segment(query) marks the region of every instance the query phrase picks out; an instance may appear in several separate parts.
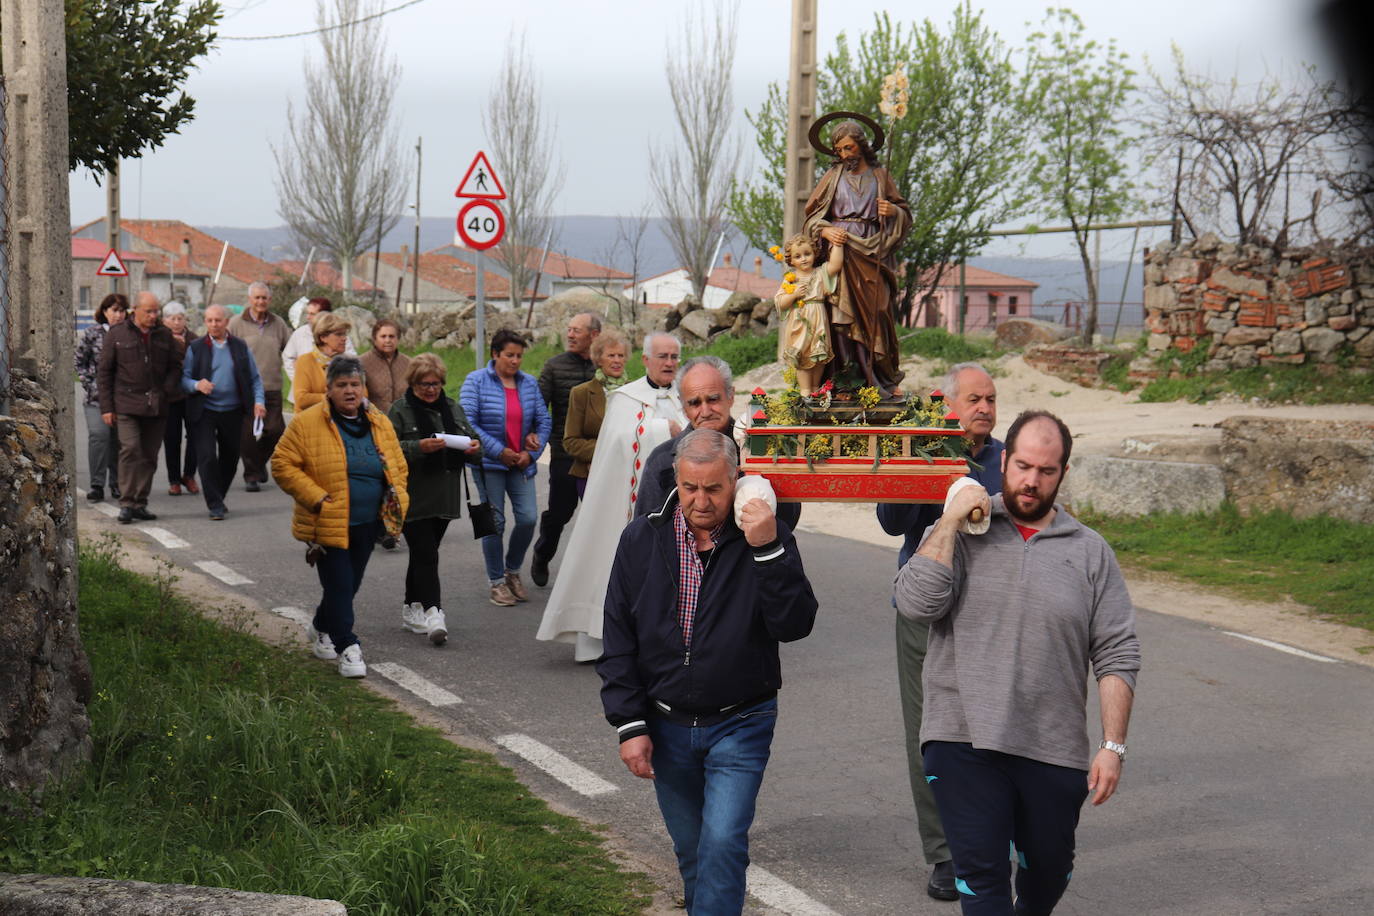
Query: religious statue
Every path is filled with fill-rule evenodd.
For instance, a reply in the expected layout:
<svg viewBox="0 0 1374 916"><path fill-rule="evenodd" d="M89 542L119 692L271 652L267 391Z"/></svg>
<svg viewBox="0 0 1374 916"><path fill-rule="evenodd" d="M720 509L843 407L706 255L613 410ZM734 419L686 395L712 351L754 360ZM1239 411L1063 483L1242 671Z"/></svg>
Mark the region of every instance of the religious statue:
<svg viewBox="0 0 1374 916"><path fill-rule="evenodd" d="M820 179L805 206L803 232L816 242L818 264L828 260L829 246L844 246L843 262L830 303L831 336L836 357L829 364L832 377L853 365L865 385L876 388L887 397L896 397L904 374L900 370L893 305L897 295L896 252L911 229L910 209L887 170L879 165L876 153L885 139L881 128L869 117L853 112L832 112L818 119L811 128L810 141L815 149L838 160ZM819 139L821 126L843 117L830 133L830 148L823 147ZM874 132L871 142L863 126Z"/></svg>

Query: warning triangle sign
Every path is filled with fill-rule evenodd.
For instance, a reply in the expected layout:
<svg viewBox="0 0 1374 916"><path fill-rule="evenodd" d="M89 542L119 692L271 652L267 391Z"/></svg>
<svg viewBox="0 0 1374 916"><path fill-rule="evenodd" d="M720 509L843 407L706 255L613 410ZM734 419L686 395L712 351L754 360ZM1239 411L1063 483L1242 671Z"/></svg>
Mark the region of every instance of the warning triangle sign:
<svg viewBox="0 0 1374 916"><path fill-rule="evenodd" d="M506 194L496 174L484 152L479 150L455 193L456 197L498 200L505 199Z"/></svg>
<svg viewBox="0 0 1374 916"><path fill-rule="evenodd" d="M96 275L110 277L125 277L129 275L126 267L116 250L111 249L96 271Z"/></svg>

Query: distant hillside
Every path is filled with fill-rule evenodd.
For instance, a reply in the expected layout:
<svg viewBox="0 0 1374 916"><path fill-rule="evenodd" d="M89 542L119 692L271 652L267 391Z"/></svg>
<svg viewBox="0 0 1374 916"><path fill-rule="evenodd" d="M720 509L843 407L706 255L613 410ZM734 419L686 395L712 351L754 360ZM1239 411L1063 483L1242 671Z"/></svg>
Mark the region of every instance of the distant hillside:
<svg viewBox="0 0 1374 916"><path fill-rule="evenodd" d="M1034 299L1038 303L1086 300L1086 286L1078 260L1017 257L974 257L970 264L1039 283ZM629 272L628 253L617 242L618 218L602 216L567 216L556 218L553 250ZM202 230L268 261L305 257L305 252L296 252L286 227L256 228L201 226ZM652 217L642 239L640 277L652 276L680 266L662 229L663 219ZM421 220L421 249L426 250L453 243L454 236L453 218L429 217ZM767 253L752 249L736 235L721 247L748 270L755 256L762 256L765 275L779 277L782 269ZM1127 263L1123 261L1103 261L1100 294L1102 302L1115 302L1120 296ZM401 245L414 245L414 222L402 222L385 237L382 248L394 251ZM1141 266L1138 262L1132 269L1125 301L1140 303L1143 293Z"/></svg>

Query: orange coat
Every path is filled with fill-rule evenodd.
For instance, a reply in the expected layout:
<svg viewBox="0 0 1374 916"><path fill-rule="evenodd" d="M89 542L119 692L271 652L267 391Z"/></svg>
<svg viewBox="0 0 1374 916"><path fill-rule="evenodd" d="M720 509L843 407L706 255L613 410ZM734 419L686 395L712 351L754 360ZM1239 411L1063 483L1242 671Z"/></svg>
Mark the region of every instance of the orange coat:
<svg viewBox="0 0 1374 916"><path fill-rule="evenodd" d="M325 400L327 390L325 368L333 357L327 357L317 348L311 353L301 357L296 362L295 375L292 381L292 400L298 412ZM368 396L365 384L363 398Z"/></svg>
<svg viewBox="0 0 1374 916"><path fill-rule="evenodd" d="M341 435L330 413L328 401L303 410L298 409L275 450L271 461L273 478L295 501L291 532L297 540L317 543L327 547L348 547L349 489L347 460ZM401 505L402 517L408 508L407 464L390 420L373 406L367 405L367 416L372 425L373 438L384 463L386 482L395 489ZM330 495L330 501L319 504L324 495Z"/></svg>

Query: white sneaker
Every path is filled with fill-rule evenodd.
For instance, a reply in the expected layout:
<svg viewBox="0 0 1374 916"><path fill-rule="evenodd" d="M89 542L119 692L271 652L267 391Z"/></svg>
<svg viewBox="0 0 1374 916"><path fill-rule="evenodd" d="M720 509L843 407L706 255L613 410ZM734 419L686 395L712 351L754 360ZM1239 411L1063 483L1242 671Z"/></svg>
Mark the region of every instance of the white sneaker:
<svg viewBox="0 0 1374 916"><path fill-rule="evenodd" d="M341 676L352 678L366 677L366 668L359 645L355 643L345 649L339 659L339 672Z"/></svg>
<svg viewBox="0 0 1374 916"><path fill-rule="evenodd" d="M429 632L427 624L427 615L422 606L419 602L411 602L403 606L401 614L403 627L411 632L425 634Z"/></svg>
<svg viewBox="0 0 1374 916"><path fill-rule="evenodd" d="M430 641L433 645L438 646L444 645L447 639L447 631L444 612L436 607L431 607L424 613L424 621Z"/></svg>
<svg viewBox="0 0 1374 916"><path fill-rule="evenodd" d="M339 657L329 634L314 630L313 625L308 631L312 646L312 651L315 657L322 660L333 660Z"/></svg>

